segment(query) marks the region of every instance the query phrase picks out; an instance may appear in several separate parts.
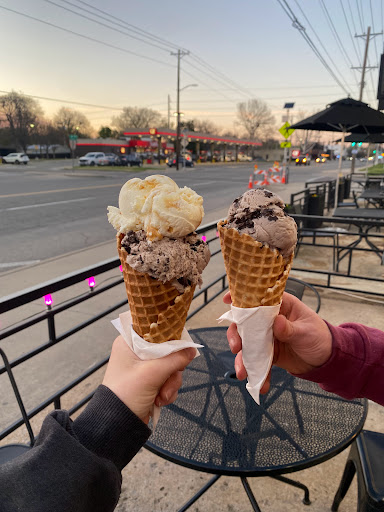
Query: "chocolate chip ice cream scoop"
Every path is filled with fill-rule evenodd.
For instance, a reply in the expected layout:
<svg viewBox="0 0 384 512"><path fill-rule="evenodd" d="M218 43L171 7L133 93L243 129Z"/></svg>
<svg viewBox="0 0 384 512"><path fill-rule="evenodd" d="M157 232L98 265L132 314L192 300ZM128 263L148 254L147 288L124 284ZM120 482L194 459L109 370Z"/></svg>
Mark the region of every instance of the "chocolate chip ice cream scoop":
<svg viewBox="0 0 384 512"><path fill-rule="evenodd" d="M284 259L288 259L293 252L297 242L297 227L294 219L287 215L284 209L284 204L280 197L270 191L263 189L253 189L246 192L241 196L234 200L228 211L227 223L224 226L228 228L235 228L241 234L247 234L256 240L267 245L272 249L277 249L282 255Z"/></svg>

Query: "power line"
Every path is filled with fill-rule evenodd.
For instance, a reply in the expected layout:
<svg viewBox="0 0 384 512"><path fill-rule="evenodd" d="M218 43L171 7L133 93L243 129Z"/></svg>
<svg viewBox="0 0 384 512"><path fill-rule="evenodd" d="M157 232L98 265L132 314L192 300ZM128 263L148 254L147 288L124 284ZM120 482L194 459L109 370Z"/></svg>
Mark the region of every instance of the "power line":
<svg viewBox="0 0 384 512"><path fill-rule="evenodd" d="M185 63L200 72L202 71L196 66L192 63L187 60L186 59ZM214 81L215 80L222 85L226 85L225 82L222 81L214 76L213 77ZM212 74L208 72L204 72L205 76L206 74L208 78L212 78L212 75ZM230 99L229 97L222 93L221 93L226 99ZM232 88L231 91L236 90ZM184 71L185 73L185 70Z"/></svg>
<svg viewBox="0 0 384 512"><path fill-rule="evenodd" d="M362 0L360 0L360 9L361 15L363 26L366 26L364 18L364 12Z"/></svg>
<svg viewBox="0 0 384 512"><path fill-rule="evenodd" d="M383 50L384 52L384 19L383 4L383 0L381 0L380 5L381 9L381 13L382 29L382 34L383 32L382 38Z"/></svg>
<svg viewBox="0 0 384 512"><path fill-rule="evenodd" d="M57 7L65 10L75 15L107 28L118 32L129 37L133 37L135 39L165 51L169 53L169 49L141 38L131 34L109 25L103 22L95 20L90 17L58 4L52 0L44 0L44 1ZM230 84L233 84L234 88L244 92L244 89L212 66L196 55L191 57L200 64L199 65L211 70L214 72L213 79L222 84L224 80ZM67 0L61 0L62 2L83 10L93 16L98 16L91 11L82 7L80 7L73 3ZM119 19L104 11L97 9L99 11L104 15L118 20ZM112 22L108 21L108 22L126 29L126 27L120 23ZM178 47L170 43L166 42L172 49L176 49ZM191 65L201 73L201 69ZM86 5L90 5L85 2L80 2ZM131 27L137 28L130 24ZM246 91L244 94L249 95ZM137 34L139 30L135 30ZM144 37L148 37L145 34ZM222 79L219 78L221 75ZM206 71L204 71L205 75Z"/></svg>
<svg viewBox="0 0 384 512"><path fill-rule="evenodd" d="M352 25L353 23L354 32L357 33L356 26L354 21L354 17L355 16L351 15ZM350 13L354 12L351 7L350 0L346 0L348 1L349 11Z"/></svg>
<svg viewBox="0 0 384 512"><path fill-rule="evenodd" d="M284 90L284 91L288 89L317 89L332 88L339 87L339 85L337 84L319 84L321 85L293 86L278 86L264 87L252 88L248 88L249 91L255 90L256 92L264 90ZM204 89L199 88L199 92L206 92L212 90L210 89L204 90ZM350 87L354 86L354 84L347 84L349 88ZM230 89L226 89L224 90L228 90Z"/></svg>
<svg viewBox="0 0 384 512"><path fill-rule="evenodd" d="M104 106L95 104L85 103L69 100L53 98L43 96L39 96L28 94L23 93L23 95L29 97L42 100L55 102L72 104L82 106L101 108L106 110L110 110L114 111L123 110L123 107L118 107ZM0 90L0 93L5 94L9 94L13 91L8 91Z"/></svg>
<svg viewBox="0 0 384 512"><path fill-rule="evenodd" d="M360 11L359 3L358 0L354 0L356 1L356 5L359 18L362 32L364 32L364 26L362 18Z"/></svg>
<svg viewBox="0 0 384 512"><path fill-rule="evenodd" d="M297 0L294 0L301 12L308 24L312 30L323 49L331 62L336 69L337 71L337 67L331 56L329 54L327 50L323 44L320 38L313 27ZM340 75L344 81L344 82L347 86L346 81L341 73L339 72Z"/></svg>
<svg viewBox="0 0 384 512"><path fill-rule="evenodd" d="M319 0L320 4L322 8L327 21L329 27L330 27L335 39L339 46L344 56L347 66L352 66L353 64L349 56L346 51L344 46L337 32L333 22L325 5L324 0Z"/></svg>
<svg viewBox="0 0 384 512"><path fill-rule="evenodd" d="M234 88L246 95L249 96L249 93L246 88L245 88L238 84L234 81L226 76L226 75L219 71L208 63L198 56L192 53L190 57L196 61L201 65L207 69L211 70L215 74L220 76L229 83L233 84Z"/></svg>
<svg viewBox="0 0 384 512"><path fill-rule="evenodd" d="M372 0L370 0L370 9L372 22L372 26L373 32L375 32L374 21L373 11L372 6ZM377 62L379 61L377 47L376 43L376 39L374 38L373 37L374 43L376 56L376 60Z"/></svg>
<svg viewBox="0 0 384 512"><path fill-rule="evenodd" d="M44 0L45 2L55 6L68 12L75 14L75 15L88 20L101 26L103 26L109 29L120 33L124 35L135 39L144 43L165 51L168 53L169 49L147 41L146 40L128 33L127 31L123 31L119 29L97 20L95 20L83 14L77 12L71 9L61 5L51 0ZM90 12L93 16L93 13L83 8L79 7L72 3L65 0L61 0L68 4L76 7L76 8L85 10L86 12Z"/></svg>
<svg viewBox="0 0 384 512"><path fill-rule="evenodd" d="M113 45L91 37L54 24L50 22L36 18L25 13L20 12L0 5L0 9L8 11L26 18L31 19L38 22L55 28L60 30L93 42L106 46L113 49L121 51L125 53L133 55L140 58L154 62L157 64L163 65L168 67L175 68L175 66L147 56Z"/></svg>
<svg viewBox="0 0 384 512"><path fill-rule="evenodd" d="M352 33L350 27L346 13L344 7L343 2L344 1L340 0L341 7L343 12L344 18L346 22L349 34L351 38L355 53L356 53L358 64L360 64L360 57L358 53Z"/></svg>
<svg viewBox="0 0 384 512"><path fill-rule="evenodd" d="M323 65L347 95L351 93L348 91L340 81L328 64L323 57L319 51L316 46L306 32L306 30L301 24L292 10L288 4L286 0L277 0L280 5L291 20L294 28L296 28L310 47L315 54Z"/></svg>
<svg viewBox="0 0 384 512"><path fill-rule="evenodd" d="M181 48L172 43L149 32L145 30L127 22L122 20L107 12L95 7L95 6L88 3L82 0L77 0L77 2L90 7L94 11L100 12L105 16L107 16L119 22L123 21L124 25L134 32L144 36L151 40L156 41L164 45L169 47L174 50L181 49L186 50L185 48ZM67 0L61 0L67 2Z"/></svg>

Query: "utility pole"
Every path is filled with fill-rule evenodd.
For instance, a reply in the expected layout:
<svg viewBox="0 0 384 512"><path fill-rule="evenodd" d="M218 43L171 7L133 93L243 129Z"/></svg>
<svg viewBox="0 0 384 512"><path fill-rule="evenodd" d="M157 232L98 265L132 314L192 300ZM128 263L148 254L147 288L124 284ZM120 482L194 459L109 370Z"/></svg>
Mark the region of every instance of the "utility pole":
<svg viewBox="0 0 384 512"><path fill-rule="evenodd" d="M365 84L365 74L367 69L374 69L378 66L367 66L368 51L369 47L369 43L370 39L374 37L382 34L382 32L378 33L371 33L371 27L369 26L366 34L355 35L356 38L360 37L365 38L366 42L365 45L365 49L363 61L363 65L360 67L351 67L354 69L361 70L361 76L359 97L359 101L362 101L364 88ZM352 156L351 173L354 173L355 169L355 159L356 157L354 153ZM342 155L339 156L342 157Z"/></svg>
<svg viewBox="0 0 384 512"><path fill-rule="evenodd" d="M189 54L189 52L185 51L179 49L176 53L171 52L171 55L177 55L177 113L176 111L177 117L177 123L176 144L176 170L179 170L180 145L180 61L182 57Z"/></svg>
<svg viewBox="0 0 384 512"><path fill-rule="evenodd" d="M170 127L170 118L171 102L170 96L168 93L168 117L167 126L169 130Z"/></svg>

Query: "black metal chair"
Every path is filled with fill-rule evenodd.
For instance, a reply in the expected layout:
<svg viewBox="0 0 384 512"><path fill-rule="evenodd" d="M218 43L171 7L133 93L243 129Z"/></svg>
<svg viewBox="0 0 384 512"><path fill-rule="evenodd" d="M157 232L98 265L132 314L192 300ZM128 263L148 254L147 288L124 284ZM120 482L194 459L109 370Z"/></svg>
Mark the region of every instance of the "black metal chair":
<svg viewBox="0 0 384 512"><path fill-rule="evenodd" d="M310 284L306 282L293 277L288 277L286 286L285 291L297 297L298 299L303 300L303 297L306 290L309 290L316 297L317 303L315 309L316 313L318 313L320 309L321 305L321 299L320 295L318 291L315 287Z"/></svg>
<svg viewBox="0 0 384 512"><path fill-rule="evenodd" d="M352 201L340 202L338 203L338 207L350 207L359 208L358 199L358 197L355 191L353 189L352 193L353 199Z"/></svg>
<svg viewBox="0 0 384 512"><path fill-rule="evenodd" d="M300 221L298 224L298 238L294 256L298 256L301 245L304 238L312 238L312 245L316 245L316 238L332 238L332 269L336 271L337 259L337 247L339 244L339 235L344 234L349 232L345 228L335 227L306 227ZM300 215L304 213L301 204L295 204L291 206L291 213Z"/></svg>
<svg viewBox="0 0 384 512"><path fill-rule="evenodd" d="M23 420L29 435L30 440L30 444L11 444L0 447L0 464L3 464L21 455L30 450L34 443L34 435L17 385L10 365L7 357L4 351L0 347L0 354L3 360L5 368L7 373L15 396L21 412Z"/></svg>
<svg viewBox="0 0 384 512"><path fill-rule="evenodd" d="M334 499L331 511L336 512L341 502L345 496L349 488L355 474L357 472L358 496L358 501L357 512L371 512L384 510L384 434L365 430L364 429L354 442L351 448L340 484Z"/></svg>

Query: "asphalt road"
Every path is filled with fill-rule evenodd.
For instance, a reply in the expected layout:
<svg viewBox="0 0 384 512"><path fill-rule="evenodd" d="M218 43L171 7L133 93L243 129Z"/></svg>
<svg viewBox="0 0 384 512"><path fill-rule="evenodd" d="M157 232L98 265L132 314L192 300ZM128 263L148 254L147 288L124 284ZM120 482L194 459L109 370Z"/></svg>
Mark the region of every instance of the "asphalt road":
<svg viewBox="0 0 384 512"><path fill-rule="evenodd" d="M173 178L179 186L189 186L204 197L204 205L206 216L204 222L217 220L234 198L246 190L250 173L253 169L253 163L225 164L212 166L207 165L178 171L163 166L156 170L136 172L71 170L70 161L48 162L39 162L33 161L27 166L0 165L0 235L1 239L0 260L0 273L114 239L114 230L106 220L106 206L117 205L119 190L125 181L136 176L143 178L151 174L166 174ZM336 175L336 164L324 164L305 167L291 167L290 183L300 183L323 174ZM259 169L267 168L271 164L261 163Z"/></svg>

